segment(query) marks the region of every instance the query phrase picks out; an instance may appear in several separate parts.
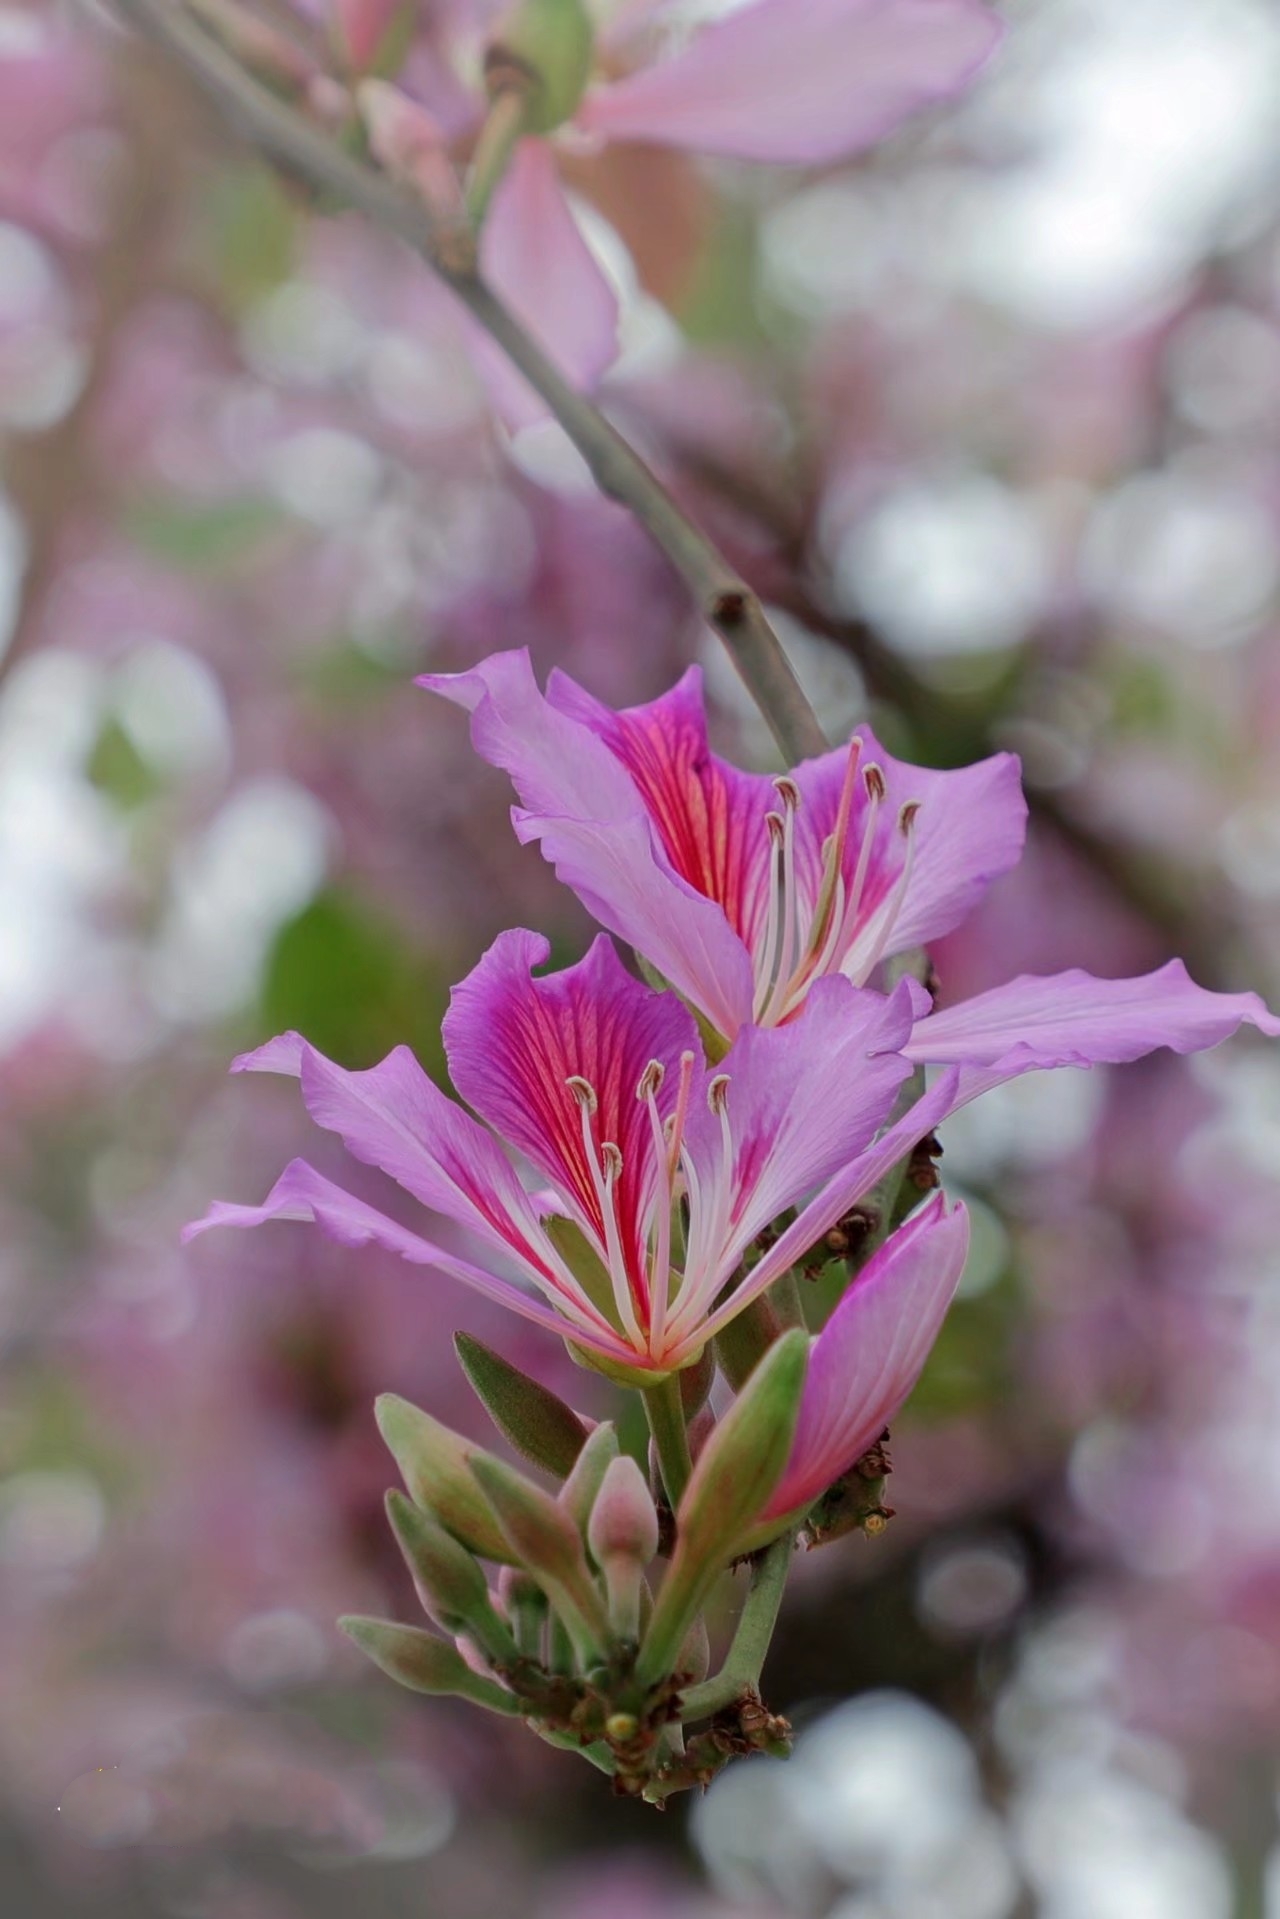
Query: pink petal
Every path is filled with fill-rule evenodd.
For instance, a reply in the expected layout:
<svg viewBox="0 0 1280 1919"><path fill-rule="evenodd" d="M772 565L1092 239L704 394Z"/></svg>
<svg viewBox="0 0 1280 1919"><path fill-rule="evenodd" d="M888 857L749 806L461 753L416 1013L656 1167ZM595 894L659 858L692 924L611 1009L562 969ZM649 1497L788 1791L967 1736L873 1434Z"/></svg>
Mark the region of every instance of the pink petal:
<svg viewBox="0 0 1280 1919"><path fill-rule="evenodd" d="M960 1070L950 1067L909 1110L874 1143L834 1175L756 1265L743 1285L710 1317L705 1330L710 1337L789 1268L805 1257L820 1239L958 1105L961 1082Z"/></svg>
<svg viewBox="0 0 1280 1919"><path fill-rule="evenodd" d="M554 679L554 701L538 692L526 651L495 655L468 673L426 676L418 682L454 701L472 714L472 740L481 756L510 773L523 806L514 817L520 838L540 841L546 857L601 924L638 950L722 1032L731 1033L751 1014L752 964L719 903L704 897L672 865L634 779L600 732L605 723L589 716L594 713L622 723L635 715L611 715L559 674Z"/></svg>
<svg viewBox="0 0 1280 1919"><path fill-rule="evenodd" d="M577 117L579 127L607 139L653 142L709 153L782 163L813 164L853 154L882 138L915 110L961 92L992 52L1002 32L997 18L980 0L759 0L697 31L686 48L588 96Z"/></svg>
<svg viewBox="0 0 1280 1919"><path fill-rule="evenodd" d="M779 804L771 778L745 773L710 752L700 668L690 667L670 692L645 705L619 711L605 707L559 669L550 674L547 702L588 727L626 768L672 868L697 893L720 904L734 930L749 948L767 912L770 866L765 815Z"/></svg>
<svg viewBox="0 0 1280 1919"><path fill-rule="evenodd" d="M355 1158L386 1173L418 1201L474 1233L491 1248L515 1255L550 1279L538 1218L512 1166L494 1138L431 1081L407 1047L400 1046L370 1070L348 1072L295 1034L286 1034L236 1061L234 1070L297 1073L307 1110L317 1124L338 1135Z"/></svg>
<svg viewBox="0 0 1280 1919"><path fill-rule="evenodd" d="M666 1072L657 1100L664 1119L674 1108L682 1052L702 1058L693 1019L675 995L653 992L624 970L608 937L601 935L578 966L534 979L530 970L545 961L551 949L542 936L518 930L501 934L471 974L454 990L443 1030L450 1071L457 1090L494 1128L520 1148L571 1200L602 1241L605 1233L602 1212L584 1140L580 1105L567 1083L572 1076L588 1081L597 1099L591 1127L595 1150L608 1141L620 1148L623 1165L616 1196L619 1227L638 1293L645 1289L641 1220L656 1173L651 1122L636 1089L650 1062L657 1059Z"/></svg>
<svg viewBox="0 0 1280 1919"><path fill-rule="evenodd" d="M631 1351L598 1324L579 1321L574 1309L566 1307L563 1315L517 1287L453 1255L403 1227L326 1179L301 1159L287 1165L263 1205L255 1207L216 1202L203 1218L188 1225L182 1233L184 1243L216 1227L250 1228L277 1219L313 1222L338 1243L355 1248L375 1243L412 1263L436 1268L561 1337L570 1331L574 1339L622 1359Z"/></svg>
<svg viewBox="0 0 1280 1919"><path fill-rule="evenodd" d="M729 1217L733 1229L725 1257L733 1266L759 1231L858 1157L888 1116L895 1094L912 1069L897 1051L911 1031L912 1000L905 985L888 998L834 977L817 981L799 1018L780 1028L743 1027L719 1070L728 1077L727 1112L735 1159L729 1173L733 1196ZM708 1187L723 1178L720 1122L704 1108L692 1117L688 1132L690 1150L701 1181Z"/></svg>
<svg viewBox="0 0 1280 1919"><path fill-rule="evenodd" d="M962 1204L948 1212L944 1196L939 1192L880 1248L847 1292L813 1346L792 1452L783 1476L763 1516L774 1517L807 1506L865 1453L899 1410L916 1383L963 1273L969 1238L968 1217Z"/></svg>
<svg viewBox="0 0 1280 1919"><path fill-rule="evenodd" d="M861 742L842 869L847 887L854 883L865 831L871 828L873 852L862 887L862 900L849 953L854 963L877 933L876 910L888 901L906 859L906 842L899 823L903 807L915 807L911 871L905 892L894 908L890 932L881 949L882 956L903 952L951 931L977 903L993 880L1017 865L1025 840L1027 812L1017 757L1003 753L962 769L939 771L918 767L889 755L864 726L853 736ZM799 765L793 776L803 798L796 822L798 867L809 898L816 898L825 841L835 828L848 759L848 748ZM883 772L886 791L874 820L863 775L873 765Z"/></svg>
<svg viewBox="0 0 1280 1919"><path fill-rule="evenodd" d="M1255 993L1225 994L1204 990L1191 981L1182 962L1175 959L1151 974L1134 979L1102 980L1078 970L1047 976L1026 975L919 1021L904 1052L921 1061L989 1067L1015 1046L1027 1050L1030 1064L1055 1065L1068 1053L1081 1063L1124 1063L1162 1046L1184 1054L1214 1046L1249 1022L1271 1037L1280 1034L1280 1021Z"/></svg>
<svg viewBox="0 0 1280 1919"><path fill-rule="evenodd" d="M481 265L488 280L532 332L568 380L580 390L591 391L619 353L617 299L580 230L561 187L552 150L544 140L529 138L520 141L507 171L492 200L481 234ZM515 429L545 418L547 407L497 349L481 338L483 371L493 397L511 426Z"/></svg>

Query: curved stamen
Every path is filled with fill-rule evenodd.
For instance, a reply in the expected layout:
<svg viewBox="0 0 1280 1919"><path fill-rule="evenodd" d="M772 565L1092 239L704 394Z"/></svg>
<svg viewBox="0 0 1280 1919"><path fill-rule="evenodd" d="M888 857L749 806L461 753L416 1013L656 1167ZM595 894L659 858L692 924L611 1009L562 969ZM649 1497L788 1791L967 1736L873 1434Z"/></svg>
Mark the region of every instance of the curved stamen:
<svg viewBox="0 0 1280 1919"><path fill-rule="evenodd" d="M687 1050L681 1054L679 1062L679 1079L676 1106L667 1124L666 1158L669 1182L673 1185L682 1154L684 1132L690 1102L695 1056L692 1051Z"/></svg>
<svg viewBox="0 0 1280 1919"><path fill-rule="evenodd" d="M598 1160L592 1128L592 1119L599 1105L594 1090L586 1080L573 1076L567 1083L579 1104L585 1160L599 1209L604 1235L603 1251L621 1324L637 1350L643 1353L646 1347L636 1314L633 1288L622 1246L616 1211L614 1192L623 1167L621 1152L614 1142L603 1142Z"/></svg>
<svg viewBox="0 0 1280 1919"><path fill-rule="evenodd" d="M795 964L799 937L799 908L795 854L795 823L799 805L799 792L791 780L781 779L773 782L784 804L781 857L781 894L778 909L781 937L775 973L761 1016L761 1023L772 1023L777 1015Z"/></svg>
<svg viewBox="0 0 1280 1919"><path fill-rule="evenodd" d="M649 1068L641 1080L637 1096L643 1096L648 1112L655 1155L656 1194L650 1262L649 1354L656 1361L660 1358L666 1327L666 1317L670 1298L672 1209L674 1201L668 1143L656 1099L656 1091L661 1082L662 1070L659 1066L658 1078L653 1078Z"/></svg>
<svg viewBox="0 0 1280 1919"><path fill-rule="evenodd" d="M764 819L770 842L770 868L768 884L768 898L764 934L754 967L754 1015L759 1019L771 991L779 936L779 904L783 893L784 823L780 814L769 812Z"/></svg>
<svg viewBox="0 0 1280 1919"><path fill-rule="evenodd" d="M878 925L871 940L869 950L863 957L856 957L856 949L849 954L849 972L856 984L863 984L882 958L903 905L911 881L915 852L914 824L920 809L920 802L908 802L901 808L898 824L906 843L902 868L892 890L878 913Z"/></svg>
<svg viewBox="0 0 1280 1919"><path fill-rule="evenodd" d="M721 1122L721 1152L719 1164L713 1169L709 1190L686 1155L684 1163L690 1208L689 1257L677 1308L668 1328L668 1344L689 1338L719 1290L721 1256L726 1243L733 1197L735 1156L728 1110L729 1075L718 1074L707 1084L708 1106Z"/></svg>
<svg viewBox="0 0 1280 1919"><path fill-rule="evenodd" d="M856 735L851 741L834 827L822 846L822 875L806 942L809 955L813 958L825 946L832 921L839 918L844 854L851 816L857 769L860 761L862 742ZM815 965L810 970L816 972L822 969Z"/></svg>

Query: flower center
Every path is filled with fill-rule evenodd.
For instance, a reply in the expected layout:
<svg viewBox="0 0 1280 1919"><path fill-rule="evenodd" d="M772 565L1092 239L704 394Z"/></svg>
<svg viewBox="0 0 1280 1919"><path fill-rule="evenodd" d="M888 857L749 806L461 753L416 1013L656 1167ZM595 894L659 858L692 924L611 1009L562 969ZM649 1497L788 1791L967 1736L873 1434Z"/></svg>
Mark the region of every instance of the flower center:
<svg viewBox="0 0 1280 1919"><path fill-rule="evenodd" d="M764 816L770 842L769 894L764 929L755 953L753 1019L762 1026L782 1023L797 1010L814 978L839 970L859 985L865 984L887 949L909 887L914 858L914 826L920 803L911 801L900 809L897 825L903 841L901 866L893 883L874 910L863 910L888 786L882 769L874 763L860 767L862 741L856 738L851 742L834 828L823 844L819 883L807 901L796 855L796 821L802 797L789 776L773 781L782 807ZM860 779L864 796L860 839L851 875L845 877L854 801Z"/></svg>

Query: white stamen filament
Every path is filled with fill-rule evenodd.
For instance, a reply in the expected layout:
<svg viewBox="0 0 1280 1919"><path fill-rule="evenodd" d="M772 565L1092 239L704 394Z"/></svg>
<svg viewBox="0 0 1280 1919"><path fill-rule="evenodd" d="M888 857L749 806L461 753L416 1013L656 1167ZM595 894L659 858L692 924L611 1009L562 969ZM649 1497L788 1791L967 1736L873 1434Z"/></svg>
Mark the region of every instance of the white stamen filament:
<svg viewBox="0 0 1280 1919"><path fill-rule="evenodd" d="M685 1155L684 1166L690 1209L689 1247L684 1284L668 1329L668 1344L677 1344L688 1339L711 1304L721 1285L720 1256L727 1239L733 1191L734 1150L728 1110L729 1075L719 1074L708 1085L708 1104L720 1120L722 1149L709 1194L705 1193L691 1162Z"/></svg>
<svg viewBox="0 0 1280 1919"><path fill-rule="evenodd" d="M781 930L781 941L774 980L769 991L761 1018L763 1024L774 1023L794 967L799 943L799 907L796 877L795 844L795 822L798 809L798 795L790 783L774 782L784 799L783 838L781 858L781 898L778 908Z"/></svg>
<svg viewBox="0 0 1280 1919"><path fill-rule="evenodd" d="M672 1173L667 1140L656 1099L657 1082L647 1072L637 1089L637 1096L643 1099L648 1111L655 1152L656 1193L652 1235L648 1352L655 1361L659 1358L665 1333L671 1281L671 1224L674 1199Z"/></svg>
<svg viewBox="0 0 1280 1919"><path fill-rule="evenodd" d="M575 1077L567 1082L579 1106L585 1158L600 1211L605 1241L603 1251L621 1323L638 1351L644 1351L644 1342L636 1315L618 1224L613 1191L622 1168L622 1155L614 1142L603 1142L598 1157L591 1122L599 1104L590 1083Z"/></svg>
<svg viewBox="0 0 1280 1919"><path fill-rule="evenodd" d="M779 934L779 903L783 890L784 829L780 815L770 813L764 818L770 841L770 863L769 886L764 938L754 968L754 1008L756 1021L760 1019L772 985Z"/></svg>
<svg viewBox="0 0 1280 1919"><path fill-rule="evenodd" d="M914 823L920 804L913 802L903 806L899 818L899 826L906 842L902 868L892 890L879 910L876 922L864 929L864 937L869 938L869 947L860 955L855 946L846 959L846 969L856 985L865 983L882 957L902 908L911 879L915 854Z"/></svg>

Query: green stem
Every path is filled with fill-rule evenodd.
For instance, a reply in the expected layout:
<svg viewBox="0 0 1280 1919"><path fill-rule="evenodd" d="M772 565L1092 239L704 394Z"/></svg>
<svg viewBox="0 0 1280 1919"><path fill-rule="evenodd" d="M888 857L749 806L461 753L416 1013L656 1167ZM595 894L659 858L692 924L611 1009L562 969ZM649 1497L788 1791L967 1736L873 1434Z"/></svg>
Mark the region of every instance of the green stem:
<svg viewBox="0 0 1280 1919"><path fill-rule="evenodd" d="M790 1567L795 1535L789 1531L769 1546L755 1565L751 1586L728 1654L720 1673L683 1694L681 1717L686 1724L708 1717L732 1705L744 1691L758 1683L773 1634Z"/></svg>
<svg viewBox="0 0 1280 1919"><path fill-rule="evenodd" d="M349 155L304 115L255 81L229 53L199 27L179 0L115 0L115 10L181 63L222 112L266 154L328 197L336 197L403 241L433 268L535 389L583 457L602 491L625 506L647 531L685 583L705 620L718 634L785 756L792 761L826 752L829 744L757 595L684 512L656 476L590 400L571 385L538 342L476 272L474 237L454 235L423 201Z"/></svg>
<svg viewBox="0 0 1280 1919"><path fill-rule="evenodd" d="M465 190L466 206L474 227L479 228L483 222L493 194L505 173L517 143L526 129L530 101L528 88L508 85L496 93L480 131L473 154Z"/></svg>
<svg viewBox="0 0 1280 1919"><path fill-rule="evenodd" d="M692 1470L692 1466L679 1375L673 1374L656 1385L641 1390L651 1434L656 1447L663 1482L672 1511L676 1511Z"/></svg>

